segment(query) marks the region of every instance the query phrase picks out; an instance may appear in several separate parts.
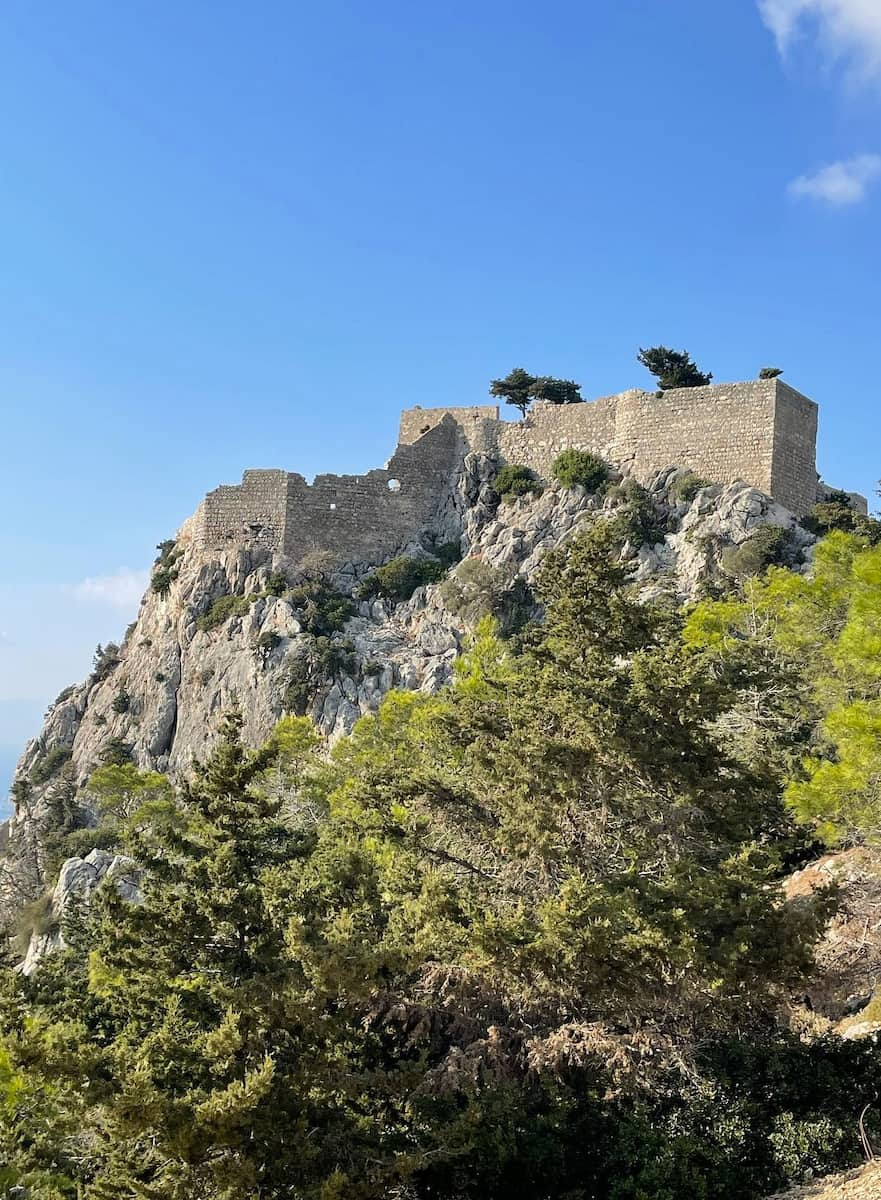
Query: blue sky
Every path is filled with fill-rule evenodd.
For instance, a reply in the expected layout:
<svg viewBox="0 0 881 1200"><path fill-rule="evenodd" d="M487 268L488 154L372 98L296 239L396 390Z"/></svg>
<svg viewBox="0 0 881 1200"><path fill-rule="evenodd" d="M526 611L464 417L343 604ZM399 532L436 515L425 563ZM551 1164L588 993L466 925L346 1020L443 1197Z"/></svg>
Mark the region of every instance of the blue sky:
<svg viewBox="0 0 881 1200"><path fill-rule="evenodd" d="M876 350L881 292L881 6L874 0L598 0L574 2L323 3L7 3L0 17L0 563L0 787L52 696L87 671L95 643L119 636L133 614L156 543L172 534L207 490L253 466L359 472L389 457L400 406L485 402L488 380L515 365L579 380L587 397L650 383L634 359L638 346L659 342L685 347L719 380L752 377L761 365L785 366L788 380L821 402L820 469L833 482L870 493L881 471Z"/></svg>

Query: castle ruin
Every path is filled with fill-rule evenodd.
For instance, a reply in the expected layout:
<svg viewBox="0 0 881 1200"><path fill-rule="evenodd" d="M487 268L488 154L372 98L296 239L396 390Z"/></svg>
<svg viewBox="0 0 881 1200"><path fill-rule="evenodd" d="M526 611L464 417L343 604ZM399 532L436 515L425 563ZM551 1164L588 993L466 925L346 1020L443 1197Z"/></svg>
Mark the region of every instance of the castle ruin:
<svg viewBox="0 0 881 1200"><path fill-rule="evenodd" d="M741 479L765 492L802 517L819 496L815 460L817 404L778 379L666 391L660 395L635 389L589 402L560 406L540 402L520 421L501 421L497 406L409 409L402 412L398 448L386 467L358 476L320 475L309 485L302 475L281 470L247 470L240 485L221 486L208 494L196 514L195 537L204 550L246 543L258 543L296 559L315 549L331 552L337 560L379 562L431 526L438 504L466 454L473 451L489 455L500 463L524 464L546 479L559 452L571 447L591 450L645 482L653 472L672 465L687 467L706 479L724 484Z"/></svg>

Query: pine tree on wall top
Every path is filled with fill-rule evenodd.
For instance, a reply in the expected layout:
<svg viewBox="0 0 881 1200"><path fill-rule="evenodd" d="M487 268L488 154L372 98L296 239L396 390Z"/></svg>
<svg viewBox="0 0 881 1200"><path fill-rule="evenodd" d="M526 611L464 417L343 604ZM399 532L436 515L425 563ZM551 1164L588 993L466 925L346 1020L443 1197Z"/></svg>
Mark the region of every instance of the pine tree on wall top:
<svg viewBox="0 0 881 1200"><path fill-rule="evenodd" d="M583 402L580 392L580 385L570 380L566 380L549 377L539 377L534 382L531 394L532 399L557 405Z"/></svg>
<svg viewBox="0 0 881 1200"><path fill-rule="evenodd" d="M520 367L516 367L506 377L491 381L489 392L492 396L504 398L505 402L518 408L524 417L532 401L542 401L557 405L583 402L580 392L580 385L570 380L558 379L554 377L537 377Z"/></svg>
<svg viewBox="0 0 881 1200"><path fill-rule="evenodd" d="M640 349L638 360L658 381L660 390L664 391L673 389L706 386L712 381L712 373L702 373L686 351L676 351L663 346L657 346L646 349Z"/></svg>

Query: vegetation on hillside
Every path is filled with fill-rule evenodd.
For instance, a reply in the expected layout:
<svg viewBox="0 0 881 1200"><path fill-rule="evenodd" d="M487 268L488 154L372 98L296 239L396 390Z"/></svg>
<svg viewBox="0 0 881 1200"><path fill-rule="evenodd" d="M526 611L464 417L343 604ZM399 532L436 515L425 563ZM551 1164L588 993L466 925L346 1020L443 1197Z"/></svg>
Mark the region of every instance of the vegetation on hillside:
<svg viewBox="0 0 881 1200"><path fill-rule="evenodd" d="M507 464L500 468L493 480L492 487L498 497L503 501L512 500L525 495L541 495L543 487L535 472L530 468L521 464Z"/></svg>
<svg viewBox="0 0 881 1200"><path fill-rule="evenodd" d="M560 453L553 462L551 472L554 478L566 488L581 486L590 491L598 491L607 481L609 468L602 458L588 450L569 448Z"/></svg>
<svg viewBox="0 0 881 1200"><path fill-rule="evenodd" d="M437 694L393 693L327 756L309 720L290 715L257 752L242 746L240 717L226 716L215 752L178 788L125 762L103 766L90 780L104 839L140 864L143 903L129 904L105 884L89 909L65 915L65 947L28 978L0 969L0 1188L40 1200L107 1198L397 1200L681 1200L681 1196L742 1200L858 1159L857 1117L878 1096L881 1050L876 1044L795 1037L779 1021L787 997L810 977L814 947L836 903L828 893L786 901L779 881L814 851L818 837L833 845L881 836L881 550L854 532L833 531L820 546L810 578L777 567L732 583L731 594L682 613L663 600L639 601L619 557L627 522L600 519L544 560L528 610L543 614L506 641L493 619L512 583L465 561L442 586L479 623L451 687ZM650 520L650 503L634 492L630 522Z"/></svg>

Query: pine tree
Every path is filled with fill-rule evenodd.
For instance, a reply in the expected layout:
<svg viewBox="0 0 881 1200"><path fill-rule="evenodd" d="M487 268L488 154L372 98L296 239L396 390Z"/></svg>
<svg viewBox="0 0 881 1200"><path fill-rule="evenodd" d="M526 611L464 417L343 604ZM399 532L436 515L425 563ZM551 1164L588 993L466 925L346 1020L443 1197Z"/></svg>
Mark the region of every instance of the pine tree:
<svg viewBox="0 0 881 1200"><path fill-rule="evenodd" d="M881 721L881 549L863 537L837 530L818 543L809 577L777 568L749 583L743 599L704 603L691 616L686 636L693 645L713 652L721 663L734 663L758 646L772 647L790 674L799 680L798 703L787 701L790 717L787 801L798 819L830 844L881 839L881 753L878 749Z"/></svg>
<svg viewBox="0 0 881 1200"><path fill-rule="evenodd" d="M663 346L658 346L646 349L640 349L638 360L649 372L657 378L660 390L664 391L672 389L704 386L711 383L712 375L701 372L686 351L676 351Z"/></svg>
<svg viewBox="0 0 881 1200"><path fill-rule="evenodd" d="M583 401L580 391L580 385L570 380L566 380L549 377L538 377L533 383L530 394L533 400L540 401L556 405L579 403Z"/></svg>
<svg viewBox="0 0 881 1200"><path fill-rule="evenodd" d="M512 370L506 377L491 381L490 394L496 397L504 398L505 402L519 409L524 418L532 401L542 401L556 405L580 403L583 399L580 393L580 385L570 380L565 380L552 377L537 377L519 367Z"/></svg>
<svg viewBox="0 0 881 1200"><path fill-rule="evenodd" d="M491 381L490 388L490 395L504 399L506 403L518 408L524 418L532 401L532 390L536 382L536 377L519 367L513 369L506 377Z"/></svg>

